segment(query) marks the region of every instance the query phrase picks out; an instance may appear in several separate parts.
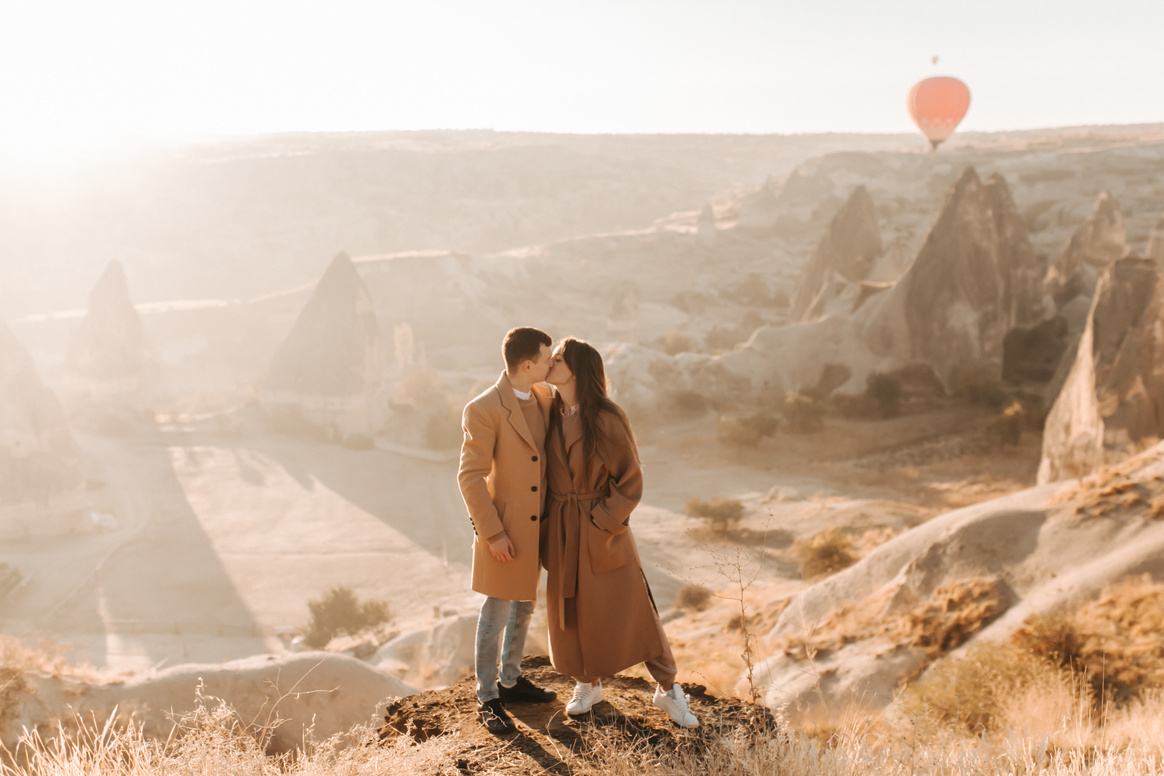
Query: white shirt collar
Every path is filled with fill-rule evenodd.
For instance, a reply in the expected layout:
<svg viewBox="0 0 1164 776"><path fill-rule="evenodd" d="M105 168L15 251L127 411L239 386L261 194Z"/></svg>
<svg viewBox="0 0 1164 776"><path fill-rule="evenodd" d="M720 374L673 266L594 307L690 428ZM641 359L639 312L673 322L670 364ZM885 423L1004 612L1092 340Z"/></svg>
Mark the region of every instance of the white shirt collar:
<svg viewBox="0 0 1164 776"><path fill-rule="evenodd" d="M523 400L527 400L531 399L532 395L532 391L522 392L513 387L513 392L519 399Z"/></svg>

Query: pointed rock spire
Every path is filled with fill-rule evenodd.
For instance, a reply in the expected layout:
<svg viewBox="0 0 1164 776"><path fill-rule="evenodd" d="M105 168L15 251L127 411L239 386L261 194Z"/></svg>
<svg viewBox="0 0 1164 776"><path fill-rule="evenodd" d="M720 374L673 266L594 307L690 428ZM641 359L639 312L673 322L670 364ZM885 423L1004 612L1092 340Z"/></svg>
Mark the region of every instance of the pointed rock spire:
<svg viewBox="0 0 1164 776"><path fill-rule="evenodd" d="M1004 179L996 173L983 182L972 167L967 169L951 190L916 259L900 282L904 297L904 315L909 334L911 359L929 362L948 387L959 369L972 364L997 376L1001 373L1004 337L1011 327L1036 323L1044 317L1041 286L1046 267L1030 244L1026 228Z"/></svg>
<svg viewBox="0 0 1164 776"><path fill-rule="evenodd" d="M298 317L289 335L275 355L264 382L266 389L304 396L325 397L359 396L375 390L379 383L384 361L385 346L367 286L346 253L340 253L334 258Z"/></svg>
<svg viewBox="0 0 1164 776"><path fill-rule="evenodd" d="M120 263L115 260L110 263L90 294L88 312L71 339L65 365L66 374L85 383L121 382L127 379L140 381L143 370L144 354L142 328L140 318L131 301L124 271Z"/></svg>
<svg viewBox="0 0 1164 776"><path fill-rule="evenodd" d="M1047 273L1045 291L1053 297L1060 308L1077 296L1091 297L1094 292L1097 279L1112 263L1127 254L1126 229L1118 200L1105 190L1098 197L1090 215L1076 230Z"/></svg>
<svg viewBox="0 0 1164 776"><path fill-rule="evenodd" d="M875 207L866 187L862 185L855 189L830 222L813 255L799 278L791 303L790 321L800 322L819 317L831 296L836 294L835 283L858 282L866 279L876 260L884 252Z"/></svg>
<svg viewBox="0 0 1164 776"><path fill-rule="evenodd" d="M1136 451L1164 435L1164 277L1154 260L1130 257L1115 261L1097 283L1096 296L1067 377L1046 420L1039 482L1086 476L1100 466Z"/></svg>

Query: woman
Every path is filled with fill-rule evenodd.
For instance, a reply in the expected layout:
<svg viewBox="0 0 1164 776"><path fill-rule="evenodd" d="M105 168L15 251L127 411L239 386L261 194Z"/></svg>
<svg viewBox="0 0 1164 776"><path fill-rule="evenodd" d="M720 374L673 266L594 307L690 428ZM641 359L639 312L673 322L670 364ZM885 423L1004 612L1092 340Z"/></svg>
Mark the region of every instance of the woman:
<svg viewBox="0 0 1164 776"><path fill-rule="evenodd" d="M642 661L658 684L652 701L683 728L699 725L676 678L677 668L648 587L628 521L642 494L642 473L635 441L625 413L609 398L601 355L587 343L570 337L558 344L546 381L556 388L547 433L547 501L541 527L541 559L548 572L547 604L551 659L556 670L575 679L577 685L565 711L570 715L584 714L603 699L601 680Z"/></svg>

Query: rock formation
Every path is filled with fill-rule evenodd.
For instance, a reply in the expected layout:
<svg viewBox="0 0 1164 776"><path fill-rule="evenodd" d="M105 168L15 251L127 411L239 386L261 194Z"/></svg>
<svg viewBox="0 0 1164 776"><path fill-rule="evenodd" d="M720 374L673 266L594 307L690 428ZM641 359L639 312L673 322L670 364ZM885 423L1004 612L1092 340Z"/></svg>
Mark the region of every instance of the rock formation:
<svg viewBox="0 0 1164 776"><path fill-rule="evenodd" d="M847 286L867 279L870 271L883 250L876 212L871 198L865 186L858 186L830 222L812 257L801 274L792 297L789 317L792 322L802 322L820 317L826 312L830 301L838 296Z"/></svg>
<svg viewBox="0 0 1164 776"><path fill-rule="evenodd" d="M1164 268L1164 214L1163 212L1151 231L1148 246L1147 257L1156 261L1158 265Z"/></svg>
<svg viewBox="0 0 1164 776"><path fill-rule="evenodd" d="M1041 288L1045 267L1029 242L1026 228L1003 177L994 173L983 183L973 168L967 169L950 192L916 259L894 291L903 293L903 311L909 335L911 360L929 362L948 386L960 368L974 364L997 376L1001 374L1004 338L1012 327L1032 325L1044 317Z"/></svg>
<svg viewBox="0 0 1164 776"><path fill-rule="evenodd" d="M1046 292L1054 297L1057 306L1062 307L1078 296L1092 297L1097 279L1111 263L1125 255L1127 251L1125 223L1117 199L1104 190L1099 196L1089 217L1079 226L1047 273L1045 284Z"/></svg>
<svg viewBox="0 0 1164 776"><path fill-rule="evenodd" d="M269 414L292 425L303 421L333 438L370 437L380 421L378 394L385 358L385 346L367 287L348 256L341 252L333 260L275 356L260 389L260 403Z"/></svg>
<svg viewBox="0 0 1164 776"><path fill-rule="evenodd" d="M1164 436L1164 276L1154 260L1129 257L1116 261L1099 281L1091 311L1065 381L1046 420L1038 481L1042 482L1085 476L1100 466L1133 453Z"/></svg>
<svg viewBox="0 0 1164 776"><path fill-rule="evenodd" d="M62 389L65 403L71 413L121 410L138 413L145 409L145 361L141 320L131 301L124 272L119 262L111 261L91 293L86 316L71 338L62 377Z"/></svg>
<svg viewBox="0 0 1164 776"><path fill-rule="evenodd" d="M697 238L700 244L706 246L710 246L715 243L717 235L717 229L714 211L710 204L706 204L700 213L698 218L696 230Z"/></svg>
<svg viewBox="0 0 1164 776"><path fill-rule="evenodd" d="M740 202L737 220L739 227L749 230L758 231L766 231L775 228L779 222L780 208L777 196L773 190L774 184L769 178L760 187L743 198Z"/></svg>
<svg viewBox="0 0 1164 776"><path fill-rule="evenodd" d="M75 528L79 516L82 482L77 445L66 425L62 408L56 396L42 384L31 357L6 326L0 323L0 539L56 534Z"/></svg>

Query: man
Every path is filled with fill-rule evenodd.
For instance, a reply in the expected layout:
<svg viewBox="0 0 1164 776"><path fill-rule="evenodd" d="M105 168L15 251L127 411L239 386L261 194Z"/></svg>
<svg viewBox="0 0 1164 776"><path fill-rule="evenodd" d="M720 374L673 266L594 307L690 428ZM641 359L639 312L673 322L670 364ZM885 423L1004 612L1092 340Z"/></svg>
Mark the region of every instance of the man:
<svg viewBox="0 0 1164 776"><path fill-rule="evenodd" d="M521 658L538 587L540 518L544 504L546 463L545 440L551 396L543 381L550 371L552 338L540 330L525 327L508 331L502 347L506 367L496 384L468 403L462 416L464 437L457 480L475 532L471 589L486 596L480 612L476 635L475 662L479 719L491 733L506 733L517 729L501 702L505 701L550 702L557 696L553 691L539 688L521 675Z"/></svg>

